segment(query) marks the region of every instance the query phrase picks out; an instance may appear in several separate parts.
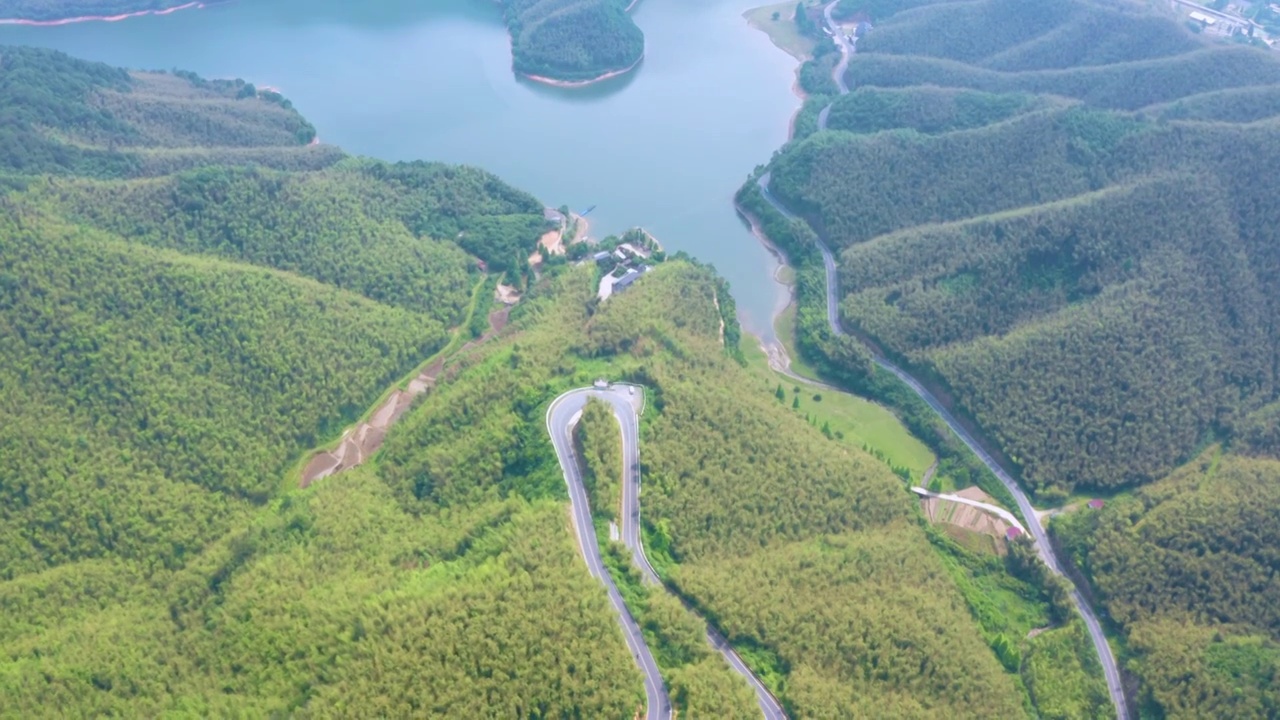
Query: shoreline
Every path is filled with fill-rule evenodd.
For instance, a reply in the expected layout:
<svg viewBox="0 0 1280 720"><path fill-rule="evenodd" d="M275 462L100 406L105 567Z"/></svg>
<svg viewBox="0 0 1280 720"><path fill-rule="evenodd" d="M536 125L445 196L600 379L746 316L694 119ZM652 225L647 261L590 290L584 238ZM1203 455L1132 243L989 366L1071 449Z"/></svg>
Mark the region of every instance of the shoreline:
<svg viewBox="0 0 1280 720"><path fill-rule="evenodd" d="M574 222L574 236L569 240L569 244L580 242L585 242L589 240L589 231L590 223L586 218L576 213L570 213L570 217Z"/></svg>
<svg viewBox="0 0 1280 720"><path fill-rule="evenodd" d="M792 94L800 100L800 105L791 116L788 127L788 142L795 138L795 131L796 123L809 97L800 85L800 73L803 66L803 62L796 66L792 88Z"/></svg>
<svg viewBox="0 0 1280 720"><path fill-rule="evenodd" d="M628 67L621 69L607 72L590 79L573 81L563 80L521 72L517 72L519 75L529 80L550 86L564 88L581 88L629 73L639 66L646 56L642 53L640 57Z"/></svg>
<svg viewBox="0 0 1280 720"><path fill-rule="evenodd" d="M773 271L772 279L787 290L787 303L779 309L773 311L767 322L769 339L761 332L746 331L756 337L763 346L776 345L786 354L786 349L777 334L776 325L779 318L789 308L796 304L794 283L785 283L778 277L784 268L793 268L784 252L771 241L764 232L757 218L742 207L735 198L732 202L736 212L748 222L752 234L778 262L778 267ZM809 97L800 85L800 74L805 61L798 58L775 43L774 47L785 54L797 60L793 73L792 94L801 102L788 121L787 141L794 139L796 123ZM748 25L767 36L767 32L748 21Z"/></svg>
<svg viewBox="0 0 1280 720"><path fill-rule="evenodd" d="M785 268L792 268L784 251L771 241L765 233L757 217L741 206L735 198L732 203L737 214L747 221L752 234L779 263L772 275L773 281L786 289L787 301L781 308L773 311L767 322L768 337L762 332L754 331L744 326L744 330L755 337L767 351L769 345L777 345L785 355L787 350L777 332L776 324L780 316L789 308L796 304L795 282L789 283L782 281L779 275Z"/></svg>
<svg viewBox="0 0 1280 720"><path fill-rule="evenodd" d="M91 15L45 20L37 20L18 18L0 18L0 25L11 25L45 27L61 26L87 22L117 22L133 18L152 15L157 16L167 15L181 10L194 9L202 9L206 7L207 3L196 0L168 8L156 10L143 10L108 16L100 15Z"/></svg>

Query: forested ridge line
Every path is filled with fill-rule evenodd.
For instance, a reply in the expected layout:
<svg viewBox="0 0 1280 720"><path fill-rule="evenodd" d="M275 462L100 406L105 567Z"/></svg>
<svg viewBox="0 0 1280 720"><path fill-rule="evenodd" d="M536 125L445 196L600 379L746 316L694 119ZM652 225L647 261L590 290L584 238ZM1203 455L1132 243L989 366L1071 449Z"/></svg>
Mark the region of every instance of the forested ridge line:
<svg viewBox="0 0 1280 720"><path fill-rule="evenodd" d="M845 0L845 13L875 23L861 38L845 79L855 88L824 116L834 133L810 128L770 163L776 194L807 219L799 225L765 221L804 258L815 228L839 248L840 316L848 324L948 393L1005 455L1042 503L1078 499L1080 492L1143 485L1136 502L1122 494L1099 511L1078 501L1052 523L1119 636L1121 663L1135 676L1140 713L1171 717L1269 717L1275 713L1276 631L1253 607L1228 599L1268 591L1267 528L1277 512L1263 500L1261 516L1247 520L1236 507L1238 487L1276 482L1275 313L1275 201L1258 185L1259 172L1275 164L1277 65L1273 55L1238 43L1204 43L1156 12L1094 3L951 3ZM865 357L826 338L819 278L801 271L799 289L815 309L802 313L801 345L838 374L883 394ZM801 77L819 92L832 92L818 71L832 66L829 52ZM1226 453L1195 459L1215 439L1227 445ZM764 200L747 186L739 196L760 208ZM1224 494L1220 509L1208 510L1203 496ZM1243 470L1245 454L1265 458ZM1211 573L1196 556L1212 557Z"/></svg>
<svg viewBox="0 0 1280 720"><path fill-rule="evenodd" d="M952 467L957 455L970 463L980 462L979 485L984 477L998 481L996 497L1008 498L1026 521L1032 534L1009 546L1010 556L1028 555L1016 563L1022 573L1040 585L1060 610L1060 620L1070 613L1066 609L1073 603L1091 643L1117 716L1124 720L1130 716L1117 662L1088 599L1062 575L1063 569L1029 500L1018 485L934 395L916 379L884 358L874 346L869 350L844 331L839 314L838 297L839 271L828 242L778 201L770 191L771 172L760 169L737 196L740 209L747 207L778 233L778 242L796 253L801 264L801 291L797 297L804 329L819 328L817 336L803 339L805 352L823 355L820 367L832 370L831 357L842 359L834 373L855 386L891 401L906 413L909 423L932 430L924 435L937 442L936 449ZM831 30L842 57L831 72L840 74L854 52L854 40L846 38L831 17L834 1L824 8L825 22ZM1036 692L1033 698L1043 712L1061 708L1062 699L1054 693ZM1103 699L1077 686L1073 702L1096 709L1103 707ZM823 130L830 113L831 105L819 112L818 127ZM998 641L992 645L1001 654L1009 645ZM823 269L816 268L814 248L821 257ZM895 382L899 381L911 390L905 395ZM842 96L849 91L841 82L837 88ZM812 306L821 294L821 306ZM1041 683L1028 679L1031 688Z"/></svg>
<svg viewBox="0 0 1280 720"><path fill-rule="evenodd" d="M886 467L874 460L835 455L824 460L821 445L831 441L775 403L770 391L736 395L751 402L746 412L729 412L722 383L740 383L737 366L719 344L719 314L704 275L683 264L666 263L624 295L608 300L588 320L585 335L567 339L564 328L574 327L562 314L581 311L571 297L589 297L594 283L575 278L573 294L554 301L559 320L549 316L547 306L529 305L513 318L513 328L537 313L540 330L510 337L508 348L474 366L472 382L443 385L429 418L419 414L406 419L423 429L409 432L397 450L389 445L385 462L407 502L459 502L471 494L458 481L503 454L505 414L481 414L480 393L495 410L509 405L513 394L529 396L514 402L540 417L541 374L558 363L567 374L550 387L574 387L602 375L636 381L650 389L650 406L655 410L654 435L644 434L646 549L656 566L669 570L674 582L704 613L718 612L718 622L749 664L796 713L853 712L850 698L827 695L844 676L857 683L860 664L840 669L837 678L823 672L790 672L799 663L819 669L841 654L809 644L785 645L793 629L778 617L759 626L702 594L722 586L720 580L701 583L695 593L686 585L720 564L715 555L752 553L759 544L801 546L851 523L878 537L879 518L910 512L911 503ZM970 672L967 680L932 666L919 678L903 664L902 674L865 685L865 692L884 699L900 681L916 687L915 707L948 707L963 716L983 716L964 699L971 691L949 692L973 682L994 683L985 695L1010 710L1018 707L1017 692L994 665L993 655L973 630L948 578L925 578L938 561L927 544L912 541L902 551L911 564L908 582L927 582L931 589L920 596L943 600L920 616L955 625L949 636L957 644L927 650L932 656L973 653L980 676ZM679 671L668 677L674 702L698 696L680 689L683 676L699 667L728 669L712 654L708 665L705 629L680 639ZM584 371L554 360L565 346L597 363L606 359L615 370L592 364ZM864 600L839 612L845 618L888 612L865 605L888 590L868 590ZM456 438L449 427L470 427L492 439L477 447ZM884 473L865 491L848 486L850 476ZM829 490L794 492L794 478L810 478ZM760 481L748 487L732 481L750 467ZM544 479L553 487L563 484L552 458ZM399 455L417 453L428 463L400 467ZM884 620L867 619L850 632L863 634ZM896 627L888 632L920 639L916 628ZM740 427L725 418L757 416L759 421ZM889 535L920 539L914 530L886 530ZM886 566L882 589L899 583ZM845 588L866 574L857 572L839 582ZM469 417L456 417L450 408L472 407ZM848 662L883 662L855 653ZM778 464L765 471L761 458L775 458ZM779 503L777 512L761 513L758 508ZM656 647L663 647L662 631L654 628ZM526 484L546 471L525 472ZM834 617L819 624L835 633ZM798 451L793 445L801 437L810 437ZM541 336L559 326L559 337ZM780 438L777 422L790 431Z"/></svg>
<svg viewBox="0 0 1280 720"><path fill-rule="evenodd" d="M191 167L215 164L219 157L285 169L317 169L341 159L343 153L334 147L310 145L316 132L282 95L239 80L206 80L190 72L135 72L74 58L59 52L27 47L0 47L0 162L0 173L56 174L109 178L160 175Z"/></svg>
<svg viewBox="0 0 1280 720"><path fill-rule="evenodd" d="M1036 96L916 87L912 83L949 84L945 77L927 75L892 90L858 86L827 118L852 132L813 134L790 145L771 166L774 191L842 250L842 311L851 324L944 385L1014 464L1028 487L1052 501L1079 487L1110 488L1151 481L1187 459L1205 434L1226 438L1243 416L1273 399L1272 359L1278 348L1257 308L1275 278L1274 263L1256 230L1268 223L1266 205L1244 178L1247 168L1265 168L1276 131L1262 119L1272 95L1261 91L1280 78L1280 64L1265 52L1245 47L1199 46L1171 22L1139 14L1110 17L1118 36L1147 37L1163 26L1170 39L1118 56L1119 40L1103 34L1088 69L1115 73L1118 82L1133 80L1141 67L1174 67L1187 56L1230 65L1240 58L1263 71L1245 75L1260 91L1232 93L1231 115L1247 122L1175 122L1172 107L1198 113L1204 72L1188 85L1175 74L1145 86L1182 100L1134 114L1115 110L1104 97L1082 96L1078 104L1020 112ZM887 17L863 37L848 72L852 80L865 66L917 51L920 36L994 13L1020 19L1032 37L1057 38L1057 28L1096 22L1091 3L1081 1L1050 12L989 0L980 6L928 5ZM987 37L978 48L929 46L929 51L958 63L999 56L1010 74L1008 47L1036 44L1010 29L1010 36ZM1115 334L1090 326L1087 316L1111 307L1132 326ZM1133 315L1145 305L1178 331L1151 335ZM1193 360L1170 376L1158 371L1159 359L1174 353ZM1083 363L1080 347L1104 348L1115 362ZM1167 185L1113 197L1099 190L1166 181ZM1086 388L1128 388L1129 395L1084 396ZM1197 186L1198 214L1186 215L1186 191ZM1198 314L1173 310L1181 301L1198 305ZM1135 354L1147 342L1166 348L1158 353ZM1194 284L1174 279L1196 266ZM1241 162L1220 157L1248 147ZM1142 378L1162 378L1175 388L1145 383ZM1057 72L1073 71L1037 54Z"/></svg>

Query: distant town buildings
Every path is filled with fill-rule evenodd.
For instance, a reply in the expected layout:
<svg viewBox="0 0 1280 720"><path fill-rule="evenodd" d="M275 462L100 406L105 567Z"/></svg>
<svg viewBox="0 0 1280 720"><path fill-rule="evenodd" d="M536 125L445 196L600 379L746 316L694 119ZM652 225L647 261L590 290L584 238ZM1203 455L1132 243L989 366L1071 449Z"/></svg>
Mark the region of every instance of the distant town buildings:
<svg viewBox="0 0 1280 720"><path fill-rule="evenodd" d="M1228 3L1223 10L1215 9L1198 3L1193 0L1169 0L1171 7L1179 9L1186 14L1187 21L1202 32L1223 37L1243 37L1264 42L1270 47L1274 42L1264 26L1256 20L1245 17L1246 5L1239 3ZM1263 13L1276 12L1280 5L1272 3L1265 8L1259 8Z"/></svg>
<svg viewBox="0 0 1280 720"><path fill-rule="evenodd" d="M1211 26L1217 23L1216 19L1198 11L1192 11L1188 16L1191 20L1202 23L1207 26Z"/></svg>

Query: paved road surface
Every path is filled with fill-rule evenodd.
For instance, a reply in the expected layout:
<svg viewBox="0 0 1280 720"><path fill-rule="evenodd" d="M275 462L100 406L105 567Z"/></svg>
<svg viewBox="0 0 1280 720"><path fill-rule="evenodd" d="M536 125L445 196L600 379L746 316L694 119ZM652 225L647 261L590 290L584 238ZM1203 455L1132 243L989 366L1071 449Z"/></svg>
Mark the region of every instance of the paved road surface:
<svg viewBox="0 0 1280 720"><path fill-rule="evenodd" d="M1014 515L1004 508L957 495L937 493L922 487L911 487L911 491L924 497L941 499L974 507L996 515L1020 530L1026 533L1026 528Z"/></svg>
<svg viewBox="0 0 1280 720"><path fill-rule="evenodd" d="M588 399L593 397L607 402L612 408L621 428L623 447L622 519L621 536L623 542L631 550L634 563L648 583L661 586L661 581L645 555L640 533L640 476L638 426L638 414L643 407L644 389L632 385L615 384L606 389L584 388L567 392L554 400L548 410L547 425L570 490L574 522L581 548L592 574L606 582L624 631L638 663L645 674L650 719L671 717L670 701L657 668L639 630L601 562L592 524L589 504L573 449L572 432ZM753 688L765 720L786 720L787 716L778 702L755 676L723 637L708 626L708 641Z"/></svg>
<svg viewBox="0 0 1280 720"><path fill-rule="evenodd" d="M1052 571L1061 575L1063 571L1036 512L1020 485L979 444L930 391L913 377L876 352L872 357L878 366L891 373L909 387L939 415L954 433L988 468L1013 495L1041 556ZM1085 622L1104 672L1109 692L1119 720L1129 720L1129 713L1117 664L1095 613L1073 582L1068 578L1072 588L1071 595L1074 604ZM817 236L817 243L826 269L828 318L831 331L838 335L846 334L840 322L838 268L834 255L823 237ZM849 59L856 47L840 38L842 59L833 72L842 95L848 92L843 75ZM771 206L788 218L798 218L767 189L772 174L765 172L758 181L764 197ZM832 12L837 3L833 1L823 9L830 30L839 37L839 30L832 19Z"/></svg>
<svg viewBox="0 0 1280 720"><path fill-rule="evenodd" d="M833 78L837 85L840 94L847 94L849 90L846 84L845 73L850 57L854 50L849 41L833 19L833 12L839 0L834 0L824 7L824 15L828 28L832 33L834 40L841 50L841 59L833 70Z"/></svg>
<svg viewBox="0 0 1280 720"><path fill-rule="evenodd" d="M644 676L648 720L669 720L672 716L670 700L653 655L645 643L641 630L628 610L616 586L603 563L596 538L588 499L574 452L571 433L591 390L578 390L561 396L552 402L547 414L547 428L564 473L571 501L573 522L579 546L591 574L605 584L610 601L615 610L629 649Z"/></svg>

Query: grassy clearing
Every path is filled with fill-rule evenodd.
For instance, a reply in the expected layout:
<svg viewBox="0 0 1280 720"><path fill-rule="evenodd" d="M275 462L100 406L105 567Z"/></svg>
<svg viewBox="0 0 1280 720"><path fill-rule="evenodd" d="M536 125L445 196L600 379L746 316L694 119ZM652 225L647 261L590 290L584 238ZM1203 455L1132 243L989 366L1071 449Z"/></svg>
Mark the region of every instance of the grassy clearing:
<svg viewBox="0 0 1280 720"><path fill-rule="evenodd" d="M987 534L974 531L954 525L942 525L941 528L946 535L966 549L977 554L1001 555L1002 554L995 538Z"/></svg>
<svg viewBox="0 0 1280 720"><path fill-rule="evenodd" d="M810 59L816 44L816 40L801 35L794 21L796 4L785 3L763 6L746 11L743 15L751 26L766 33L775 46L802 62Z"/></svg>
<svg viewBox="0 0 1280 720"><path fill-rule="evenodd" d="M878 454L891 465L908 469L913 481L918 481L936 458L932 451L921 441L912 435L893 412L881 405L851 394L816 388L779 374L769 368L766 355L755 343L743 342L743 350L749 366L769 392L773 392L780 383L783 387L787 406L794 406L798 397L798 413L809 416L816 427L828 426L835 441L860 450L865 447ZM794 358L792 369L802 375L807 374L796 366ZM821 400L813 400L816 394Z"/></svg>
<svg viewBox="0 0 1280 720"><path fill-rule="evenodd" d="M1075 620L1067 625L1049 630L1027 641L1025 645L1022 675L1042 718L1106 717L1110 702L1101 668L1094 654L1090 639L1081 620Z"/></svg>
<svg viewBox="0 0 1280 720"><path fill-rule="evenodd" d="M1051 627L1053 613L1037 587L1015 577L1007 571L1004 559L985 552L976 552L948 528L928 526L926 532L991 647L1008 671L1018 675L1029 706L1033 704L1035 713L1044 718L1108 717L1111 707L1101 669L1082 621L1074 615L1064 624ZM1121 644L1118 648L1123 663L1125 651ZM973 538L992 539L976 534Z"/></svg>
<svg viewBox="0 0 1280 720"><path fill-rule="evenodd" d="M796 320L797 306L793 301L777 317L774 324L775 334L786 350L791 362L791 370L801 376L815 379L819 377L817 371L803 359L797 349Z"/></svg>
<svg viewBox="0 0 1280 720"><path fill-rule="evenodd" d="M844 441L859 447L865 446L882 454L891 465L910 469L912 479L918 481L936 458L931 450L921 441L912 435L892 412L883 406L859 397L842 393L812 391L802 386L800 394L794 393L794 385L790 393L790 398L800 397L800 412L810 415L819 427L828 422L833 433L843 433ZM821 396L820 402L813 399L815 395Z"/></svg>

